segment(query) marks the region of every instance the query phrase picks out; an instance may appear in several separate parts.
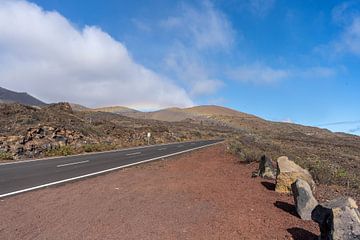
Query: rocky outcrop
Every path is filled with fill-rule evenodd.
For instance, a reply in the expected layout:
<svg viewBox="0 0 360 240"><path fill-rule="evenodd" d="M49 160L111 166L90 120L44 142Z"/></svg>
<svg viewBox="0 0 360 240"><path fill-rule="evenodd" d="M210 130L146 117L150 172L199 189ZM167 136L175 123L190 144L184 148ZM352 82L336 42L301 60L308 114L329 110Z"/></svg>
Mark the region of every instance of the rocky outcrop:
<svg viewBox="0 0 360 240"><path fill-rule="evenodd" d="M61 147L67 145L75 145L81 143L87 143L86 138L80 133L76 131L60 127L56 128L49 126L39 126L35 128L29 128L24 135L14 136L0 137L0 151L7 153L12 155L14 159L29 158L40 156L44 154L47 151Z"/></svg>
<svg viewBox="0 0 360 240"><path fill-rule="evenodd" d="M321 233L320 240L360 240L360 216L356 202L351 198L347 198L341 197L317 206L312 213L312 219L319 224L320 229Z"/></svg>
<svg viewBox="0 0 360 240"><path fill-rule="evenodd" d="M292 191L297 212L302 220L312 220L311 217L312 212L318 204L318 202L313 195L312 191L308 183L305 181L301 179L297 179L292 185Z"/></svg>
<svg viewBox="0 0 360 240"><path fill-rule="evenodd" d="M270 179L276 179L276 166L275 166L270 158L264 155L261 158L259 166L259 176L263 178Z"/></svg>
<svg viewBox="0 0 360 240"><path fill-rule="evenodd" d="M311 175L307 170L302 168L294 162L290 160L286 156L282 156L277 159L277 169L276 186L275 191L282 193L291 193L291 186L297 179L301 179L307 182L313 191L315 190L315 183Z"/></svg>

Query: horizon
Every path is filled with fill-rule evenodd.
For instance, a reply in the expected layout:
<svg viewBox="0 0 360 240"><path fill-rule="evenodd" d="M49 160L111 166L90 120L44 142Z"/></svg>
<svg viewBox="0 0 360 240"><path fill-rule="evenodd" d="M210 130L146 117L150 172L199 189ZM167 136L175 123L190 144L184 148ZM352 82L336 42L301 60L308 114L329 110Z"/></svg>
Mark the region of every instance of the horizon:
<svg viewBox="0 0 360 240"><path fill-rule="evenodd" d="M360 111L359 107L360 77L360 1L315 1L289 2L277 0L215 1L154 1L126 2L108 1L106 5L102 1L38 0L28 1L2 0L0 6L0 86L16 92L25 92L45 102L65 101L89 107L121 106L150 111L171 107L186 107L204 105L218 105L254 115L272 121L293 123L310 126L325 127L335 132L342 132L360 135Z"/></svg>

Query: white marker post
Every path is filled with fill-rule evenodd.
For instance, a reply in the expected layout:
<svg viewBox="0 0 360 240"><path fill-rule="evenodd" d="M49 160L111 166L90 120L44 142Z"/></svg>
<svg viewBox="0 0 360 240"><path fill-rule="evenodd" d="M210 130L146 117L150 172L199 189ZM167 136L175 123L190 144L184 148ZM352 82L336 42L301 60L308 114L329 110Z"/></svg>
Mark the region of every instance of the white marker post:
<svg viewBox="0 0 360 240"><path fill-rule="evenodd" d="M151 133L149 132L148 131L147 136L148 145L150 145L150 141Z"/></svg>

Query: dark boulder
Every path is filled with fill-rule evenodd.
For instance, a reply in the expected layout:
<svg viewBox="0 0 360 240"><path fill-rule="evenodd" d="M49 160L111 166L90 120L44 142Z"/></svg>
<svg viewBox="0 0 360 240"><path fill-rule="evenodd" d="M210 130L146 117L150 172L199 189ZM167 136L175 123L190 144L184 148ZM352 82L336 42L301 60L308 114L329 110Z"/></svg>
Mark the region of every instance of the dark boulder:
<svg viewBox="0 0 360 240"><path fill-rule="evenodd" d="M318 204L318 202L313 195L311 188L307 182L301 179L297 179L292 185L292 191L296 208L297 212L301 219L306 220L311 220L311 214L314 209Z"/></svg>
<svg viewBox="0 0 360 240"><path fill-rule="evenodd" d="M321 234L320 239L323 240L360 240L360 215L355 201L351 198L340 197L328 202L319 205L313 210L312 215L312 219L319 224Z"/></svg>

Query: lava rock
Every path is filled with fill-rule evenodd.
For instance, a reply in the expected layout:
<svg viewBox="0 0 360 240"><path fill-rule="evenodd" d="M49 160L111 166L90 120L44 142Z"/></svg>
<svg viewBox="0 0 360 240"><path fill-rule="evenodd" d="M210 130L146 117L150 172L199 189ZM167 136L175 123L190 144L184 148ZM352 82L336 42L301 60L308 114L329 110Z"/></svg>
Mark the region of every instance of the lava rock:
<svg viewBox="0 0 360 240"><path fill-rule="evenodd" d="M305 181L301 179L297 179L291 186L295 204L297 212L302 220L312 220L311 216L312 212L318 204L318 202L313 195L312 191L308 183Z"/></svg>
<svg viewBox="0 0 360 240"><path fill-rule="evenodd" d="M291 193L292 189L291 190L291 185L298 179L302 179L306 181L310 186L313 192L315 189L315 183L311 175L307 170L302 168L294 162L290 160L286 156L282 156L277 159L277 169L276 186L275 190L276 192L285 193Z"/></svg>
<svg viewBox="0 0 360 240"><path fill-rule="evenodd" d="M270 179L276 179L277 172L276 168L273 163L271 159L264 155L261 158L259 166L259 176L263 178Z"/></svg>
<svg viewBox="0 0 360 240"><path fill-rule="evenodd" d="M321 234L320 239L323 240L360 240L360 216L356 202L351 198L341 197L330 201L317 206L312 213L312 219L319 224Z"/></svg>

